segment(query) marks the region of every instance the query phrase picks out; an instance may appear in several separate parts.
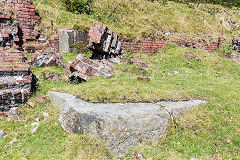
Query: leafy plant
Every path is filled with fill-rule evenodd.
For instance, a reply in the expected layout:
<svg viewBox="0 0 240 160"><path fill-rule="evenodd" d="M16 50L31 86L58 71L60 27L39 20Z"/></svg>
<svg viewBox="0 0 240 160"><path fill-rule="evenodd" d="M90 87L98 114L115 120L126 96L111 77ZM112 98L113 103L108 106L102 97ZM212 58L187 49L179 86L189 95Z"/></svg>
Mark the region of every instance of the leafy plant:
<svg viewBox="0 0 240 160"><path fill-rule="evenodd" d="M231 55L233 52L233 50L230 43L224 43L222 47L222 49L221 53L225 55Z"/></svg>
<svg viewBox="0 0 240 160"><path fill-rule="evenodd" d="M89 15L93 13L93 11L91 7L93 2L93 0L64 0L64 3L67 10L74 13L79 14L84 14L84 13Z"/></svg>

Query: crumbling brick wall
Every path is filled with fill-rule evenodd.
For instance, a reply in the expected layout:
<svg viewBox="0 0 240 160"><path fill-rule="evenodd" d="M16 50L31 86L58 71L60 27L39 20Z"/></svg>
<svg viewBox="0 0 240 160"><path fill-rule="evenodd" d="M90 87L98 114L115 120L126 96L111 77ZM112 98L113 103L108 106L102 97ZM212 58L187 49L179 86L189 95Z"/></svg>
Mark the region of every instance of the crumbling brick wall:
<svg viewBox="0 0 240 160"><path fill-rule="evenodd" d="M202 40L181 39L177 39L165 40L162 39L158 40L152 40L146 39L144 40L136 41L132 40L126 41L122 41L122 46L123 50L127 51L129 50L134 52L135 53L141 53L149 55L153 55L157 53L160 50L167 44L170 43L174 43L182 47L197 48L208 51L208 52L212 52L219 49L220 42L214 42L209 45L208 44L206 41Z"/></svg>
<svg viewBox="0 0 240 160"><path fill-rule="evenodd" d="M155 54L164 47L165 43L163 40L156 41L152 40L145 40L137 41L131 40L129 41L122 41L122 46L124 51L129 51L129 50L134 52L135 53L141 53L149 55L153 55Z"/></svg>
<svg viewBox="0 0 240 160"><path fill-rule="evenodd" d="M36 80L32 74L30 66L26 57L23 51L35 53L40 56L44 50L44 54L49 54L45 52L47 51L51 52L50 60L51 64L56 64L53 61L57 54L59 50L59 46L58 37L53 38L55 39L50 39L34 30L35 25L39 22L40 18L31 0L1 0L2 8L0 11L0 77L0 111L6 110L12 108L10 107L15 107L24 102L29 98L31 91L35 89ZM30 49L24 45L35 40L36 45Z"/></svg>
<svg viewBox="0 0 240 160"><path fill-rule="evenodd" d="M1 32L0 37L0 41L1 47L6 47L10 48L13 47L17 49L21 49L23 43L30 40L34 40L38 37L38 33L34 31L34 27L40 19L40 17L33 4L32 5L32 0L0 0L3 5L2 11L0 11L0 28Z"/></svg>
<svg viewBox="0 0 240 160"><path fill-rule="evenodd" d="M32 80L33 76L31 72L29 64L25 63L24 60L26 59L26 55L24 55L21 51L14 49L8 49L0 48L0 111L2 111L10 109L11 107L15 107L24 102L29 98L32 88L33 90Z"/></svg>

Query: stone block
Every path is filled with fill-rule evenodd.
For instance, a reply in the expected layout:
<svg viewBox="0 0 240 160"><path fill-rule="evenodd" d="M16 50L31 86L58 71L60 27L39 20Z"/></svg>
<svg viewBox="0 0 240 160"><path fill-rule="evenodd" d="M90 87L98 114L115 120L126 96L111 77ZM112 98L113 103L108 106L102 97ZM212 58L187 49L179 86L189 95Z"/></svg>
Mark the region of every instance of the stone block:
<svg viewBox="0 0 240 160"><path fill-rule="evenodd" d="M71 52L78 52L76 53L84 52L88 51L87 47L87 43L88 33L85 31L70 30L64 29L59 29L58 28L57 33L59 37L59 50L60 54L63 54Z"/></svg>
<svg viewBox="0 0 240 160"><path fill-rule="evenodd" d="M191 108L207 102L206 101L196 100L180 102L159 102L158 104L144 103L129 103L125 104L119 103L110 104L96 103L91 103L78 99L74 96L65 93L53 92L49 92L48 94L53 104L60 107L60 112L59 121L63 129L69 132L94 136L99 138L119 157L123 156L132 147L138 143L144 141L153 141L157 142L161 136L165 134L167 130L167 126L172 116L177 116Z"/></svg>

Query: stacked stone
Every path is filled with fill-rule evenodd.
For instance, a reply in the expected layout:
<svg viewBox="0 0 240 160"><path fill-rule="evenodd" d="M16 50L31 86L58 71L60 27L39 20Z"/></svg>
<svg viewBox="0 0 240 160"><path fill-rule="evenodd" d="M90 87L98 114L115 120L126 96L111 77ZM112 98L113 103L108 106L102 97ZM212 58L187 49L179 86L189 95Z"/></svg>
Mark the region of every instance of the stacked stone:
<svg viewBox="0 0 240 160"><path fill-rule="evenodd" d="M90 77L103 76L106 78L111 77L111 76L114 71L114 69L112 63L107 60L104 59L100 61L101 60L92 60L79 54L71 65L70 67L70 71L73 73L69 76L72 80L77 78L80 81L87 81Z"/></svg>
<svg viewBox="0 0 240 160"><path fill-rule="evenodd" d="M112 31L108 29L105 25L97 24L92 24L94 25L90 28L88 38L89 43L88 48L94 52L93 58L94 57L101 59L105 57L107 59L113 56L121 55L122 53L122 51L120 37Z"/></svg>
<svg viewBox="0 0 240 160"><path fill-rule="evenodd" d="M232 41L232 45L233 49L234 50L240 53L240 37L236 37L238 38L234 38Z"/></svg>
<svg viewBox="0 0 240 160"><path fill-rule="evenodd" d="M32 87L32 76L31 72L30 67L29 65L23 62L26 57L19 50L13 49L6 49L0 48L0 111L8 110L9 109L13 107L16 107L28 99L30 95Z"/></svg>

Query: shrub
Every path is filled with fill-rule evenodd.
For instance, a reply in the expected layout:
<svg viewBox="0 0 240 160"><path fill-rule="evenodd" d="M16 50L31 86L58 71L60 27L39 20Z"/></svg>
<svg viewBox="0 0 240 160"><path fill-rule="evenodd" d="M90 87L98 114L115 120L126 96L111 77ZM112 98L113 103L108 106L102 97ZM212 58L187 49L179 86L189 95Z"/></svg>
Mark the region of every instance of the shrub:
<svg viewBox="0 0 240 160"><path fill-rule="evenodd" d="M229 55L233 54L233 50L230 43L224 43L222 46L222 51L220 52L224 55Z"/></svg>
<svg viewBox="0 0 240 160"><path fill-rule="evenodd" d="M82 14L84 13L89 15L93 13L93 11L91 7L91 6L93 2L93 0L63 0L66 8L68 11L78 14Z"/></svg>

